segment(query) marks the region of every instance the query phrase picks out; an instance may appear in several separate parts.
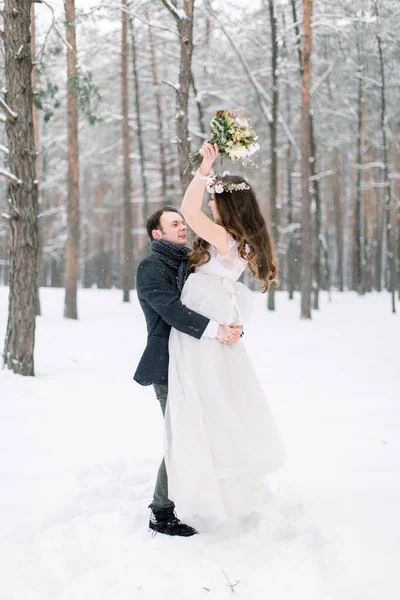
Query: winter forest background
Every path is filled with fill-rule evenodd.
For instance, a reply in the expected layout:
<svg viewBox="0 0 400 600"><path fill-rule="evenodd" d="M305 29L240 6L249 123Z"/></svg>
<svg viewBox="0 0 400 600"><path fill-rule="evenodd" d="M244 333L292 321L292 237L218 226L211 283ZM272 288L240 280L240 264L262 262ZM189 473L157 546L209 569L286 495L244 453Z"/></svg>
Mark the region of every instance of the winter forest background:
<svg viewBox="0 0 400 600"><path fill-rule="evenodd" d="M177 108L179 72L182 68L181 43L189 33L182 27L184 12L193 13L193 51L191 63L184 74L189 91L188 114L188 143L193 151L207 138L209 120L220 108L241 108L257 132L261 148L257 168L248 174L275 236L279 254L281 288L291 294L302 286L302 232L301 141L306 134L302 120L302 12L304 3L297 0L263 0L251 2L186 2L174 12L173 4L159 0L103 3L83 0L76 3L77 73L67 75L65 11L61 2L35 4L34 116L39 154L37 160L39 245L38 286L63 287L66 277L68 225L68 179L67 88L78 97L79 122L75 155L69 157L79 171L79 209L73 218L79 235L79 286L87 287L131 289L135 278L123 274L127 249L134 254L128 266L131 274L148 250L144 224L147 215L165 204L179 205L187 180L180 168L176 126L182 117ZM400 6L396 0L318 0L313 7L312 44L312 78L310 88L310 185L311 226L309 243L314 307L318 307L318 290L393 291L399 286L400 121L398 100L399 80ZM10 180L3 176L0 195L0 284L8 284L10 227L7 185ZM4 125L0 129L3 171L8 171L7 139ZM122 35L121 15L125 15L126 39ZM223 169L242 169L225 161ZM271 292L268 307L276 305ZM4 74L1 70L1 87L5 88ZM128 100L124 119L124 96Z"/></svg>
<svg viewBox="0 0 400 600"><path fill-rule="evenodd" d="M41 0L0 0L0 344L5 368L0 369L0 559L2 567L2 596L8 600L131 600L231 599L233 590L239 600L398 600L400 464L399 355L400 217L400 2L394 0ZM185 172L188 152L202 145L215 110L240 108L259 137L258 167L249 172L225 160L220 169L245 173L254 186L278 248L281 285L263 296L248 275L245 282L254 289L255 312L242 338L283 436L288 458L284 468L265 482L262 500L243 521L225 529L183 540L148 533L149 506L163 449L163 421L152 387L137 386L131 379L146 343L146 325L134 290L136 266L150 250L144 227L147 214L168 203L178 207L191 175Z"/></svg>

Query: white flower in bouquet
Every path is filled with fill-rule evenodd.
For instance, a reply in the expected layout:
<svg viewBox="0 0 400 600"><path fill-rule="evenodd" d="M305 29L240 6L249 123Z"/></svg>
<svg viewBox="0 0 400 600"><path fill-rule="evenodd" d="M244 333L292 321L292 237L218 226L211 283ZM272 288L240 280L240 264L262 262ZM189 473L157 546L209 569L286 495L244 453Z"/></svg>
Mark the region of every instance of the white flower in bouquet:
<svg viewBox="0 0 400 600"><path fill-rule="evenodd" d="M242 160L243 164L251 163L254 164L251 158L260 148L259 144L254 141L258 139L254 131L250 126L247 119L238 116L238 111L230 112L226 110L219 110L211 121L210 128L211 138L207 141L211 144L217 144L221 155L225 155L233 161ZM189 154L189 164L196 166L200 165L202 157L202 150Z"/></svg>

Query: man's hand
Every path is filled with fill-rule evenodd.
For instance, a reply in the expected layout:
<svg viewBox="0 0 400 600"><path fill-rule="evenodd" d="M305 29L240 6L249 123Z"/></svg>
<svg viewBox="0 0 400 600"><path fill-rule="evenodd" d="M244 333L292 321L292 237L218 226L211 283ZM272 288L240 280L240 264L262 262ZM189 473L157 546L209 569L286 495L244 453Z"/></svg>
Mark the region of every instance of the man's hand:
<svg viewBox="0 0 400 600"><path fill-rule="evenodd" d="M231 325L230 326L232 329L236 329L239 333L239 337L241 337L243 332L243 326L239 325Z"/></svg>
<svg viewBox="0 0 400 600"><path fill-rule="evenodd" d="M242 330L241 326L229 326L219 325L217 333L216 339L222 343L227 344L232 344L237 342L240 338L241 330Z"/></svg>

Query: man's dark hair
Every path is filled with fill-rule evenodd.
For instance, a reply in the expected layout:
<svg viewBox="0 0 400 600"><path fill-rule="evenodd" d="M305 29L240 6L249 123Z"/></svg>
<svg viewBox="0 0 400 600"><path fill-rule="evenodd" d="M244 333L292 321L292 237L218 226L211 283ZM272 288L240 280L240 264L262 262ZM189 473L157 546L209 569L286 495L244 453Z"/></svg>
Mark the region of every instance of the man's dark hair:
<svg viewBox="0 0 400 600"><path fill-rule="evenodd" d="M148 235L151 241L153 240L152 233L153 230L162 229L160 222L161 217L164 212L175 212L181 216L179 210L174 207L170 206L165 206L148 217L146 224L146 227Z"/></svg>

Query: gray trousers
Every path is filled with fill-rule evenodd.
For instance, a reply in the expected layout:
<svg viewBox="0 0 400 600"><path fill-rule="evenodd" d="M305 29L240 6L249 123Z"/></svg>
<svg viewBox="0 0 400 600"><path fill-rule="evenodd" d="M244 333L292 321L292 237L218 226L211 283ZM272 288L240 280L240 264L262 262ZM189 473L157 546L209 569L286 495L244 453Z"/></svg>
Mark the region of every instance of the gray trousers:
<svg viewBox="0 0 400 600"><path fill-rule="evenodd" d="M159 468L154 492L153 501L152 503L155 507L160 508L174 507L174 503L168 498L168 479L164 459L163 459ZM168 386L165 385L153 384L154 389L162 411L164 417L165 413L168 393Z"/></svg>

